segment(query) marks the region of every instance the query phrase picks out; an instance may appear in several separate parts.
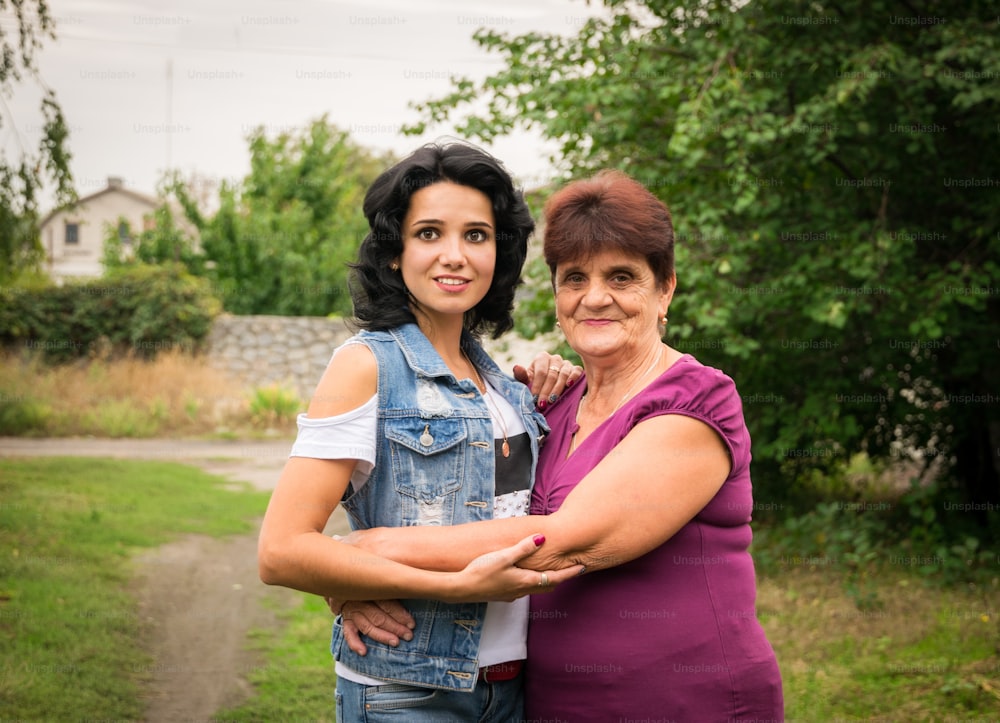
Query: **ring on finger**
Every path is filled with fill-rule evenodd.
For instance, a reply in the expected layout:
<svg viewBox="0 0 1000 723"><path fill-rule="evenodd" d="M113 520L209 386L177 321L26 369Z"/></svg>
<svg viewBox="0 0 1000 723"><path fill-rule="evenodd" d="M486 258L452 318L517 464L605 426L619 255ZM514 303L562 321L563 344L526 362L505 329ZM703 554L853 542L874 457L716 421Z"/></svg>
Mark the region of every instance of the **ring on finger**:
<svg viewBox="0 0 1000 723"><path fill-rule="evenodd" d="M546 573L543 572L540 579L539 586L543 587L549 585L549 581Z"/></svg>
<svg viewBox="0 0 1000 723"><path fill-rule="evenodd" d="M549 367L549 371L553 371L557 373L561 373L562 369L560 366L554 366L554 365Z"/></svg>

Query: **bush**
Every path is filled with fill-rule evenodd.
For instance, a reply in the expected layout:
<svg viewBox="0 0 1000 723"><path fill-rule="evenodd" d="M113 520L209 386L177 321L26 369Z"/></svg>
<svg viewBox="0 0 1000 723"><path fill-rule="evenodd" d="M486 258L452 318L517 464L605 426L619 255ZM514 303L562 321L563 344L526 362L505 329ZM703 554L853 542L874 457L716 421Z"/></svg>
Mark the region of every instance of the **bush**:
<svg viewBox="0 0 1000 723"><path fill-rule="evenodd" d="M180 264L146 265L141 264L112 271L101 279L67 283L61 286L18 285L4 290L4 304L0 305L0 343L8 347L22 346L40 352L47 361L60 362L112 353L150 358L164 350L195 350L210 330L212 321L221 309L220 302L213 296L208 281L189 275Z"/></svg>
<svg viewBox="0 0 1000 723"><path fill-rule="evenodd" d="M27 394L8 392L0 385L0 435L28 435L45 430L51 417L52 410L43 402Z"/></svg>
<svg viewBox="0 0 1000 723"><path fill-rule="evenodd" d="M297 414L303 410L303 404L294 391L277 384L273 384L268 386L255 388L250 395L249 406L251 419L257 424L266 426L279 425L294 421Z"/></svg>
<svg viewBox="0 0 1000 723"><path fill-rule="evenodd" d="M981 582L996 577L995 555L989 542L997 533L967 513L957 488L942 482L923 484L916 482L892 500L871 498L821 502L808 512L755 526L753 554L759 569L766 575L778 575L790 565L827 566L840 568L847 574L848 593L860 607L872 607L878 603L870 594L880 570L901 565L918 573L927 581L949 584Z"/></svg>

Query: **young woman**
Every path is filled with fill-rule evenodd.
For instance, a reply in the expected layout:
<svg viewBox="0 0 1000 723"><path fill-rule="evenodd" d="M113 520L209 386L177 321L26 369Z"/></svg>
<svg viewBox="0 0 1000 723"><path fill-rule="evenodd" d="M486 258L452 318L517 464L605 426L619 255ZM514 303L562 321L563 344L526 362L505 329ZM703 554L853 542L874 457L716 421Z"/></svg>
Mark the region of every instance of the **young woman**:
<svg viewBox="0 0 1000 723"><path fill-rule="evenodd" d="M475 147L457 143L425 146L382 174L367 192L363 208L371 227L354 266L355 317L362 331L336 351L299 426L299 434L267 510L260 537L259 558L262 581L327 596L358 600L400 598L416 623L415 632L384 643L370 641L363 656L345 644L343 618L335 621L332 648L336 661L338 721L375 720L405 711L407 721L445 720L514 721L522 718L521 669L526 653L527 593L545 592L581 571L579 565L541 573L515 568L513 562L532 553L545 539L533 534L499 553L484 555L459 572L432 572L391 562L322 535L324 526L337 504L343 503L353 528L451 525L527 514L540 441L548 430L528 388L504 375L476 341L486 331L495 337L512 327L511 309L534 223L522 196L498 161ZM543 394L571 378L573 366L556 358L536 360L532 375Z"/></svg>

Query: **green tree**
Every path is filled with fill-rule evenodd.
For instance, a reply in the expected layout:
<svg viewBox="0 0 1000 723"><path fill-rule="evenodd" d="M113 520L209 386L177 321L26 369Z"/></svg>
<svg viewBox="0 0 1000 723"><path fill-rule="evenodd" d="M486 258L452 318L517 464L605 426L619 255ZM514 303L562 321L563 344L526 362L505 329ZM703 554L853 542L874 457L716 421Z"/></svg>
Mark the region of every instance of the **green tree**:
<svg viewBox="0 0 1000 723"><path fill-rule="evenodd" d="M362 210L363 197L369 185L390 161L355 144L347 134L320 118L299 133L287 132L269 139L261 128L249 135L251 171L241 183L222 183L218 193L218 209L211 214L204 211L185 182L177 176L167 177L159 194L169 200L156 212L152 226L135 236L128 248L122 242L118 228L109 228L105 240L104 264L109 269L141 263L181 262L195 275L207 277L228 313L245 314L317 315L352 313L347 283L347 268L368 228ZM176 217L176 206L182 208L183 222Z"/></svg>
<svg viewBox="0 0 1000 723"><path fill-rule="evenodd" d="M240 186L222 185L219 209L211 218L203 218L189 198L181 196L189 217L199 229L201 247L226 309L231 312L303 315L350 314L351 302L347 287L347 261L352 260L368 227L361 209L365 191L387 162L355 144L348 135L322 119L315 121L301 133L283 133L270 140L261 129L250 136L251 172Z"/></svg>
<svg viewBox="0 0 1000 723"><path fill-rule="evenodd" d="M128 220L122 217L116 226L107 226L104 242L102 262L106 272L129 267L137 264L154 265L172 262L181 263L191 274L204 277L206 269L206 259L199 249L191 230L183 228L176 217L176 212L168 201L153 211L151 226L136 234ZM171 194L169 183L167 188L161 191L161 196Z"/></svg>
<svg viewBox="0 0 1000 723"><path fill-rule="evenodd" d="M480 83L460 78L445 97L420 105L425 125L451 118L465 134L487 141L518 127L533 127L560 144L558 163L569 178L603 167L619 167L643 181L672 207L677 225L679 286L668 332L670 342L731 373L739 385L755 442L755 483L766 501L783 494L810 473L841 466L857 450L887 462L909 457L947 461L966 499L980 511L1000 501L1000 338L1000 195L996 161L1000 154L1000 35L995 4L979 0L912 3L877 0L866 5L786 0L605 1L606 17L588 21L574 37L477 32L478 45L502 56L506 67Z"/></svg>
<svg viewBox="0 0 1000 723"><path fill-rule="evenodd" d="M46 86L38 74L35 56L45 38L55 39L55 23L44 0L0 0L0 94L10 97L15 87L30 78L44 90L41 103L42 135L37 151L33 152L21 146L17 157L9 158L0 150L0 282L6 283L23 272L37 272L44 255L39 230L38 196L48 182L54 184L56 200L60 205L70 203L76 198L69 168L70 155L67 146L69 132L54 92ZM0 126L15 124L15 120L0 113ZM15 126L14 137L20 142Z"/></svg>

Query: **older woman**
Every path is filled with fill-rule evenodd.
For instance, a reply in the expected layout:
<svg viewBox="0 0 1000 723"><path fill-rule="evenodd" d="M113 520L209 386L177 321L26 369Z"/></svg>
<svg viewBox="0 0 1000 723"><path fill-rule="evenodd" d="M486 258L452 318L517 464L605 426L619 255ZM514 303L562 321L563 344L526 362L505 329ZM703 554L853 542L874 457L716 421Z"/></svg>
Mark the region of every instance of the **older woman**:
<svg viewBox="0 0 1000 723"><path fill-rule="evenodd" d="M552 431L542 450L529 516L439 529L376 530L354 541L369 550L420 567L459 570L472 558L540 529L547 545L518 565L549 571L574 562L586 565L589 574L563 583L550 595L532 596L526 686L527 719L580 721L618 718L697 721L776 720L783 718L781 680L775 656L755 615L755 571L748 550L751 540L750 440L736 387L729 377L664 344L661 339L675 287L672 222L668 209L640 184L621 173L608 171L564 187L546 204L545 258L552 271L557 317L569 343L582 359L586 377L551 408L546 416Z"/></svg>

